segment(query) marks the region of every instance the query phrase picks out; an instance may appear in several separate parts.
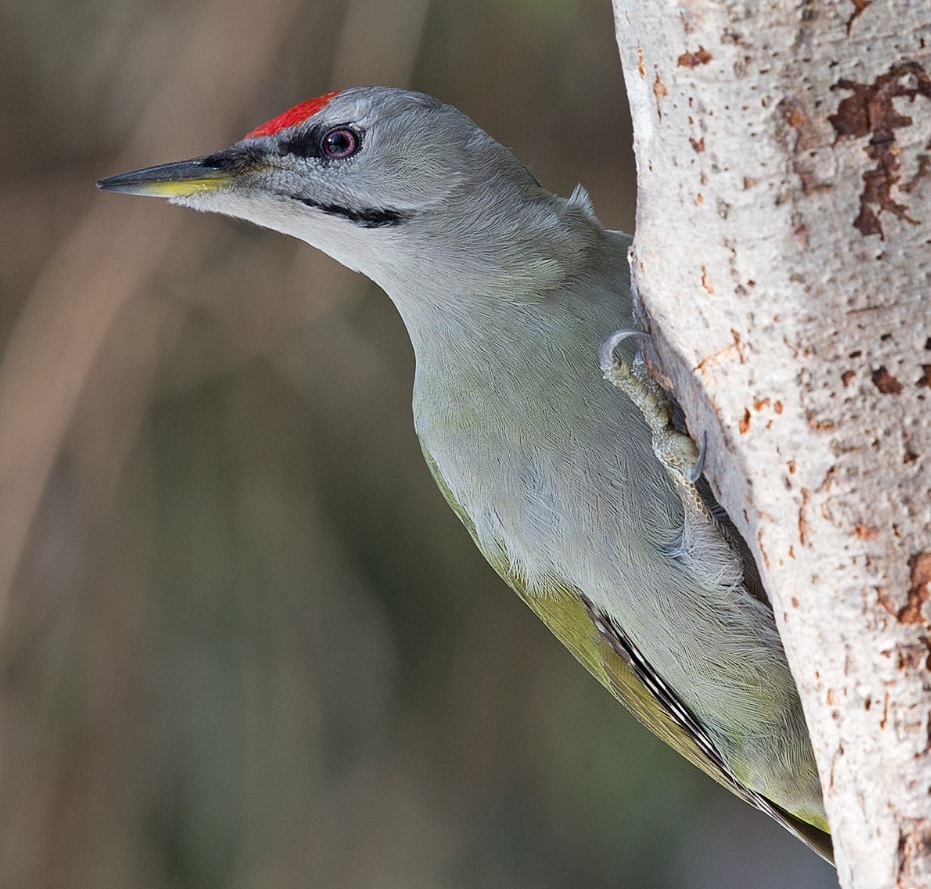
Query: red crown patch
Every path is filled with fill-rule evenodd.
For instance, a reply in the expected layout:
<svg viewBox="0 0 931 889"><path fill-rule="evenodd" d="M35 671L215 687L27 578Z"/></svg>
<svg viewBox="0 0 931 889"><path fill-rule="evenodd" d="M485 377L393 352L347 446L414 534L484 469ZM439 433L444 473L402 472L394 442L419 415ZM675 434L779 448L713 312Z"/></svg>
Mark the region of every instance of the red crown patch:
<svg viewBox="0 0 931 889"><path fill-rule="evenodd" d="M331 100L338 95L340 91L335 91L302 102L248 133L244 138L252 138L264 136L271 136L283 129L300 123L318 112Z"/></svg>

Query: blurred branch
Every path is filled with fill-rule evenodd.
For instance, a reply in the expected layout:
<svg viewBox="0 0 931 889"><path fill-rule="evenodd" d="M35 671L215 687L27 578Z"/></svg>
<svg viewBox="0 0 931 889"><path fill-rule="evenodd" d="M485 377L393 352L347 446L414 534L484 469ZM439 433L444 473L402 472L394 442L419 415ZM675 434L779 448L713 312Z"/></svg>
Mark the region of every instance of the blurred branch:
<svg viewBox="0 0 931 889"><path fill-rule="evenodd" d="M41 496L60 449L86 379L115 318L129 296L140 288L159 264L179 226L181 216L155 214L143 203L107 199L97 203L51 256L26 303L0 366L0 625L6 610L12 585ZM169 157L186 152L187 132L197 130L198 140L223 142L240 106L257 87L297 8L296 0L239 0L238 4L215 0L206 5L175 68L141 121L125 156L124 165L138 164L143 153ZM190 97L182 106L178 96Z"/></svg>

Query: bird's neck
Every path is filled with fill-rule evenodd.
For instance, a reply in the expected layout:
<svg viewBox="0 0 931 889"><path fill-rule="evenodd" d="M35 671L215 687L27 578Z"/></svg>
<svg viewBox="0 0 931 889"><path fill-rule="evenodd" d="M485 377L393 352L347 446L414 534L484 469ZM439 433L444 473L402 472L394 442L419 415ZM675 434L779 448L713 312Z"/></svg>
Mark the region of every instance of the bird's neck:
<svg viewBox="0 0 931 889"><path fill-rule="evenodd" d="M540 189L536 199L511 202L506 216L495 216L495 208L476 209L469 227L459 231L445 231L450 225L441 212L405 234L407 255L417 257L416 263L384 263L372 276L393 299L405 323L417 357L419 374L440 363L446 376L451 372L450 361L470 374L474 366L503 351L511 353L528 338L536 348L536 340L551 324L571 323L573 311L566 306L574 295L581 314L603 311L591 303L614 301L618 321L628 309L626 243L617 235L605 232L595 217L583 191L566 201Z"/></svg>
<svg viewBox="0 0 931 889"><path fill-rule="evenodd" d="M612 330L631 325L626 240L595 225L572 221L537 234L533 243L483 257L481 272L469 266L450 276L447 262L426 262L413 280L381 282L398 307L409 332L416 356L414 411L418 431L427 447L457 447L455 440L461 436L528 433L538 430L543 441L546 428L578 429L588 421L583 416L569 417L575 412L591 416L592 404L617 397L601 380L597 364L598 345Z"/></svg>

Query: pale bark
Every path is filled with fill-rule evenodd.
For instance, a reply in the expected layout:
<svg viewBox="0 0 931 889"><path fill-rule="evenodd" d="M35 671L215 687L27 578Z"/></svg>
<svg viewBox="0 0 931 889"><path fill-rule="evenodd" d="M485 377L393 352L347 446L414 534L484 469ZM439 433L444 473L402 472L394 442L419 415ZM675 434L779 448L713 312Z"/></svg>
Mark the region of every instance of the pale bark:
<svg viewBox="0 0 931 889"><path fill-rule="evenodd" d="M753 547L767 585L810 724L835 840L840 880L845 889L931 888L931 299L931 14L927 2L862 0L830 3L614 0L618 38L634 123L639 179L638 219L632 265L660 369L688 414L691 430L709 435L707 471L718 496Z"/></svg>

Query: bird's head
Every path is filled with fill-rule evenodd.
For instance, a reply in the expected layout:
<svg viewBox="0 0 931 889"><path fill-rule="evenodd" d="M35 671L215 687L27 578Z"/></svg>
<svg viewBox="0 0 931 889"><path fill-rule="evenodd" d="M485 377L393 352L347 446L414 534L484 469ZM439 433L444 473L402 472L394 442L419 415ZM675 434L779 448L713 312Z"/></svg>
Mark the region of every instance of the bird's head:
<svg viewBox="0 0 931 889"><path fill-rule="evenodd" d="M483 227L501 211L496 207L505 192L513 189L545 193L522 164L457 109L425 95L392 88L366 87L327 94L302 103L258 127L229 148L196 159L146 168L99 181L103 190L167 198L173 203L234 216L299 237L349 266L378 280L395 259L392 253L413 239L422 255L439 232L449 230L449 241L463 243L472 225Z"/></svg>

